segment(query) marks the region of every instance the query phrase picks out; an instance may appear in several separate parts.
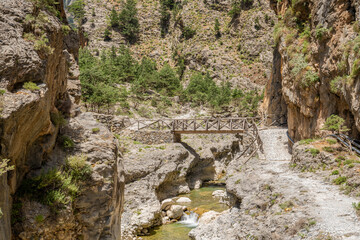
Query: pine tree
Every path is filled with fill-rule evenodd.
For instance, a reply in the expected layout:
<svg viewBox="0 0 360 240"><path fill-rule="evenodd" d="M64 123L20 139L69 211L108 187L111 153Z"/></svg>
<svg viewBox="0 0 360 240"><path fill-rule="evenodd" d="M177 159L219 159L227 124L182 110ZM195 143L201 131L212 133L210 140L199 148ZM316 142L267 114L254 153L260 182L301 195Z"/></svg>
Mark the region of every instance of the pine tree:
<svg viewBox="0 0 360 240"><path fill-rule="evenodd" d="M136 4L135 0L127 0L122 10L119 15L119 25L122 35L131 43L135 42L137 38L137 36L139 32L139 21L137 17L137 13Z"/></svg>
<svg viewBox="0 0 360 240"><path fill-rule="evenodd" d="M214 32L215 30L215 35L217 38L221 36L220 28L220 24L218 18L216 18L215 21Z"/></svg>
<svg viewBox="0 0 360 240"><path fill-rule="evenodd" d="M119 25L119 19L118 14L115 9L114 6L110 14L110 23L111 27L118 27Z"/></svg>

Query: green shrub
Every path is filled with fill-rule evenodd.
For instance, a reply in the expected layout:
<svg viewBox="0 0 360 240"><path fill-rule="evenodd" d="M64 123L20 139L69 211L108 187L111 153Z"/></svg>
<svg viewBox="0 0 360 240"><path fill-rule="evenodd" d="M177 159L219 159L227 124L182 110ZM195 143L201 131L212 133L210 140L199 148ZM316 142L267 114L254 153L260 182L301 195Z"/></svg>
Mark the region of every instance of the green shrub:
<svg viewBox="0 0 360 240"><path fill-rule="evenodd" d="M4 89L0 89L0 95L4 95L6 92L6 90Z"/></svg>
<svg viewBox="0 0 360 240"><path fill-rule="evenodd" d="M215 36L217 37L217 38L221 36L220 27L220 23L217 17L215 20L214 27Z"/></svg>
<svg viewBox="0 0 360 240"><path fill-rule="evenodd" d="M52 122L55 126L62 126L66 124L66 121L63 116L61 112L51 112L50 114L50 118Z"/></svg>
<svg viewBox="0 0 360 240"><path fill-rule="evenodd" d="M353 202L352 204L353 208L357 211L358 215L360 211L360 202L357 203Z"/></svg>
<svg viewBox="0 0 360 240"><path fill-rule="evenodd" d="M196 31L196 30L191 28L190 26L185 26L182 31L183 37L187 40L193 37L194 35L195 37Z"/></svg>
<svg viewBox="0 0 360 240"><path fill-rule="evenodd" d="M104 41L110 41L111 39L112 34L110 30L107 28L106 28L104 32Z"/></svg>
<svg viewBox="0 0 360 240"><path fill-rule="evenodd" d="M18 193L20 197L25 197L39 202L46 205L50 206L52 210L57 210L74 201L74 200L81 192L80 187L83 183L83 181L91 177L91 167L86 162L86 157L82 155L78 156L72 156L67 158L66 163L61 169L54 169L44 172L37 176L29 179L24 180L19 188Z"/></svg>
<svg viewBox="0 0 360 240"><path fill-rule="evenodd" d="M334 149L332 147L324 146L322 149L327 152L331 152L330 153L334 152Z"/></svg>
<svg viewBox="0 0 360 240"><path fill-rule="evenodd" d="M23 86L23 88L24 88L31 91L39 90L40 88L35 84L37 83L31 82L25 82Z"/></svg>
<svg viewBox="0 0 360 240"><path fill-rule="evenodd" d="M68 25L62 25L62 31L65 36L66 36L70 33L71 29Z"/></svg>
<svg viewBox="0 0 360 240"><path fill-rule="evenodd" d="M76 145L75 144L71 138L68 136L64 135L60 137L61 142L62 146L66 149L72 148Z"/></svg>
<svg viewBox="0 0 360 240"><path fill-rule="evenodd" d="M330 81L330 91L335 94L338 94L340 91L342 85L343 79L343 77L339 76L337 76L337 77Z"/></svg>
<svg viewBox="0 0 360 240"><path fill-rule="evenodd" d="M346 182L347 178L348 177L342 176L340 176L333 181L336 185L340 185Z"/></svg>
<svg viewBox="0 0 360 240"><path fill-rule="evenodd" d="M337 140L329 138L325 140L331 145L332 145L337 143Z"/></svg>
<svg viewBox="0 0 360 240"><path fill-rule="evenodd" d="M56 9L56 5L60 4L59 3L58 1L54 0L31 0L35 5L37 8L49 10L48 11L55 15L59 15L59 13Z"/></svg>
<svg viewBox="0 0 360 240"><path fill-rule="evenodd" d="M119 25L119 19L117 11L116 12L114 5L110 14L110 23L111 27L118 27Z"/></svg>
<svg viewBox="0 0 360 240"><path fill-rule="evenodd" d="M330 174L333 175L339 175L339 170L335 170Z"/></svg>
<svg viewBox="0 0 360 240"><path fill-rule="evenodd" d="M353 79L357 77L358 75L359 77L360 71L360 59L356 59L353 64L352 67L351 75L350 75Z"/></svg>
<svg viewBox="0 0 360 240"><path fill-rule="evenodd" d="M291 201L286 201L286 202L279 204L279 207L284 210L288 208L290 208L294 207L294 203Z"/></svg>
<svg viewBox="0 0 360 240"><path fill-rule="evenodd" d="M98 128L93 128L92 131L92 133L97 133L101 130Z"/></svg>
<svg viewBox="0 0 360 240"><path fill-rule="evenodd" d="M42 51L47 55L51 55L53 53L54 49L51 47L47 45L49 41L45 33L41 35L40 38L37 38L34 43L34 49L38 51Z"/></svg>
<svg viewBox="0 0 360 240"><path fill-rule="evenodd" d="M314 157L320 153L320 151L319 150L314 148L309 148L311 149L306 149L306 152L310 152L313 157Z"/></svg>
<svg viewBox="0 0 360 240"><path fill-rule="evenodd" d="M44 217L44 216L40 214L41 215L37 215L35 218L35 220L38 224L39 223L43 222L45 218Z"/></svg>
<svg viewBox="0 0 360 240"><path fill-rule="evenodd" d="M325 28L320 24L316 27L315 32L315 37L319 40L320 40L324 39L329 32L329 29Z"/></svg>
<svg viewBox="0 0 360 240"><path fill-rule="evenodd" d="M302 145L307 145L315 141L314 139L304 139L300 141L299 144Z"/></svg>

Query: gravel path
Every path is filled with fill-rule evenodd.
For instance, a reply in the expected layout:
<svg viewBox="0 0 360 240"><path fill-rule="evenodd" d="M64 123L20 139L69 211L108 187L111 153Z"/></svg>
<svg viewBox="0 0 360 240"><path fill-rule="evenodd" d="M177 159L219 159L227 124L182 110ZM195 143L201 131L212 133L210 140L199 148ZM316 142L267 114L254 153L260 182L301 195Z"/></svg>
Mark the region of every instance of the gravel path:
<svg viewBox="0 0 360 240"><path fill-rule="evenodd" d="M277 175L279 181L288 182L288 187L285 191L301 194L306 194L308 198L307 210L312 217L317 221L316 225L306 239L313 239L316 234L321 232L328 233L337 239L360 240L360 223L352 206L352 202L358 202L358 200L340 193L337 186L327 184L319 177L313 174L299 174L289 169L289 163L292 157L288 152L287 143L286 129L278 129L270 129L261 131L260 136L264 144L265 157L269 161L268 164L264 165L264 169L268 174Z"/></svg>

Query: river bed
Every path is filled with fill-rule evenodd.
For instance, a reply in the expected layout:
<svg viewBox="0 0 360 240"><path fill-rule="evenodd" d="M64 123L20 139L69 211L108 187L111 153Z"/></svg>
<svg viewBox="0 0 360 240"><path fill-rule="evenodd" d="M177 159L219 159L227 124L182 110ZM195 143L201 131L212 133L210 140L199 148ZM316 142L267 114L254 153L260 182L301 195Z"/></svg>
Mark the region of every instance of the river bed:
<svg viewBox="0 0 360 240"><path fill-rule="evenodd" d="M185 216L179 221L175 223L154 227L150 232L150 236L141 236L142 239L151 240L189 240L188 234L193 228L197 226L197 214L192 212L189 216ZM199 189L193 190L189 194L178 195L181 197L189 197L192 201L191 203L181 204L186 206L190 209L196 209L195 211L200 213L212 210L214 211L221 212L230 208L225 204L220 203L218 198L213 198L212 193L217 190L225 190L225 187L217 186L207 186Z"/></svg>

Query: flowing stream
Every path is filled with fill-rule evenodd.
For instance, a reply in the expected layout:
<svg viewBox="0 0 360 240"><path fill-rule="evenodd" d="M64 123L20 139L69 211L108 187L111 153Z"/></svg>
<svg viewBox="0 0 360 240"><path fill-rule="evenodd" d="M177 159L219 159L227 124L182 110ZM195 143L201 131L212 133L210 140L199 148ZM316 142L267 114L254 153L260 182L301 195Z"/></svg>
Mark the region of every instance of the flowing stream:
<svg viewBox="0 0 360 240"><path fill-rule="evenodd" d="M141 236L142 239L151 240L189 240L188 233L198 225L198 218L201 213L212 210L214 211L221 212L229 208L227 205L220 203L218 198L213 198L212 193L217 190L225 190L225 187L217 186L210 186L208 187L204 187L199 189L193 190L189 194L179 195L182 197L187 197L191 199L191 203L181 204L186 206L190 209L192 209L195 211L191 211L189 215L185 214L182 217L180 221L170 224L154 227L150 232L150 236Z"/></svg>

